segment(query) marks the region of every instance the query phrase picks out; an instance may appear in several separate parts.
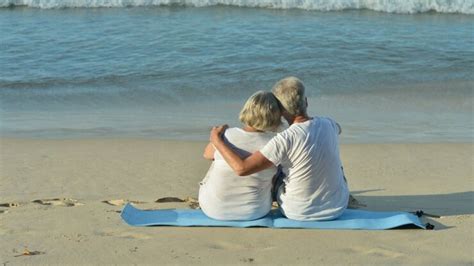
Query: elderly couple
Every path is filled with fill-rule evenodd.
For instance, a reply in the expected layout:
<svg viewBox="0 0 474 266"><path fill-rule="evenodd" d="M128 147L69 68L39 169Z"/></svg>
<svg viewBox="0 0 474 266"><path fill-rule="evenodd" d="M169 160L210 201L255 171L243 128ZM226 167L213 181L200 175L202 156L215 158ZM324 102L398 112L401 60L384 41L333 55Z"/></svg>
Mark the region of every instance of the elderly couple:
<svg viewBox="0 0 474 266"><path fill-rule="evenodd" d="M338 136L341 132L340 125L330 118L320 117L309 117L307 113L307 102L304 84L296 77L288 77L276 83L271 92L259 91L249 98L240 113L241 128L214 127L210 134L210 142L205 149L204 158L214 161L201 184L199 194L200 205L205 214L212 218L222 220L251 220L261 218L269 212L272 206L272 198L276 199L282 212L287 218L304 221L309 220L327 220L334 219L341 215L348 205L349 192L342 169L339 153ZM272 133L281 123L281 116L290 124L289 128L277 134Z"/></svg>

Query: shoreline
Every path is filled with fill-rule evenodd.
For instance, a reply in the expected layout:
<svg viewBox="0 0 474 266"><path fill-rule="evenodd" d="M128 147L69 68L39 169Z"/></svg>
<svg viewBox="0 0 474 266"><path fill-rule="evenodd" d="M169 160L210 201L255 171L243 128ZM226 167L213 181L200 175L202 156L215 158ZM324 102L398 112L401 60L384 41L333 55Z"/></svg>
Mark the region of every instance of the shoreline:
<svg viewBox="0 0 474 266"><path fill-rule="evenodd" d="M168 136L128 135L121 134L102 136L98 135L88 136L79 136L75 135L70 137L62 136L35 136L27 135L29 136L18 135L16 136L8 134L0 134L0 143L3 141L110 141L148 141L157 142L190 143L204 143L209 140L201 134L198 136L192 136L172 137ZM389 144L393 145L402 144L465 144L474 144L474 138L442 139L430 139L422 142L420 139L376 139L371 141L350 139L340 135L339 143L341 146L346 145L382 145ZM239 125L227 124L231 127L239 127ZM216 123L216 125L225 124L223 123ZM208 131L210 132L211 126L210 126ZM346 135L346 132L341 133Z"/></svg>
<svg viewBox="0 0 474 266"><path fill-rule="evenodd" d="M155 137L146 137L136 136L132 137L124 136L95 136L91 137L87 136L81 137L42 137L4 136L0 135L0 143L13 142L17 143L24 142L81 142L85 143L96 142L145 142L177 144L184 145L188 143L191 144L198 144L205 145L209 142L207 140L187 138L187 139ZM450 141L446 140L443 141L431 140L425 142L413 141L404 141L396 140L392 141L356 142L350 142L339 140L339 144L342 148L343 146L376 145L452 145L474 145L474 138L473 141L457 140Z"/></svg>
<svg viewBox="0 0 474 266"><path fill-rule="evenodd" d="M152 264L252 264L302 265L327 264L440 265L471 265L474 261L471 251L474 247L472 232L474 225L474 193L472 189L473 175L472 166L474 143L388 144L341 144L341 155L352 194L370 210L389 211L422 211L443 216L439 218L422 217L422 221L436 225L434 230L398 230L376 231L354 230L304 230L253 228L244 229L232 228L129 227L120 218L121 205L113 206L102 202L106 200L128 200L145 202L136 204L140 208L190 208L186 203L157 203L153 201L163 197L197 198L199 184L210 164L201 155L206 142L194 141L172 141L137 139L35 140L0 138L0 203L19 203L17 207L0 207L0 236L5 244L0 251L0 263L27 264L147 263ZM29 256L21 255L25 248L31 252L38 251L37 255ZM32 201L43 200L44 204Z"/></svg>

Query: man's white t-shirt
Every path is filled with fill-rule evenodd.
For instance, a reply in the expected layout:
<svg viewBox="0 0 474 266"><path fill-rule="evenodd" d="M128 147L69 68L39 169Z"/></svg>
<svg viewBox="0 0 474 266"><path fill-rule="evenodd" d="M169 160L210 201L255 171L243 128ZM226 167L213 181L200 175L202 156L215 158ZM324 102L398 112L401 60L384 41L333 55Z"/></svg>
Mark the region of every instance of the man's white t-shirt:
<svg viewBox="0 0 474 266"><path fill-rule="evenodd" d="M344 179L340 161L338 140L339 128L335 121L329 118L316 117L305 122L292 124L289 128L275 136L260 152L275 165L281 165L286 176L283 181L283 185L278 188L277 199L283 214L291 219L300 220L325 220L334 219L341 215L346 208L348 203L349 193L347 185Z"/></svg>
<svg viewBox="0 0 474 266"><path fill-rule="evenodd" d="M278 168L273 167L257 173L247 176L237 176L217 150L214 155L214 160L205 178L201 183L199 194L199 200L200 206L204 213L211 218L222 220L252 220L260 218L264 216L270 211L272 203L271 195L272 179ZM259 150L264 147L275 134L269 133L248 132L238 128L230 128L225 131L225 141L242 157L246 157Z"/></svg>

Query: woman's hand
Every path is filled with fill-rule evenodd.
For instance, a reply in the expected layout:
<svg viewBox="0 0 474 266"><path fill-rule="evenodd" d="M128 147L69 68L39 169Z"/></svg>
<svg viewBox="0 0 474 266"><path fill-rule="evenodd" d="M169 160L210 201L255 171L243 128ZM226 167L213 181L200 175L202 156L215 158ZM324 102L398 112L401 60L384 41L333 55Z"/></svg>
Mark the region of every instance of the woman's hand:
<svg viewBox="0 0 474 266"><path fill-rule="evenodd" d="M223 134L228 127L228 125L226 124L224 125L219 126L215 126L211 129L210 136L210 141L212 144L216 144L221 138Z"/></svg>

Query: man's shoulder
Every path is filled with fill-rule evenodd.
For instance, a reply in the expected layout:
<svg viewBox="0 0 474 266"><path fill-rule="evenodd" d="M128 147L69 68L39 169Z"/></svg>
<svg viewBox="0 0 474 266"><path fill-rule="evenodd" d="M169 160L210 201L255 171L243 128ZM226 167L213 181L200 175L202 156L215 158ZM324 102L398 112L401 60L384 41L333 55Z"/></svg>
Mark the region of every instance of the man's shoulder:
<svg viewBox="0 0 474 266"><path fill-rule="evenodd" d="M300 123L291 125L290 127L281 133L284 138L292 138L296 140L296 141L305 139L307 135L311 135L321 131L319 130L323 130L328 127L324 125L332 126L338 124L330 117L321 117L315 116L310 120L305 123Z"/></svg>
<svg viewBox="0 0 474 266"><path fill-rule="evenodd" d="M320 121L320 122L324 122L333 124L334 123L338 123L331 117L327 116L324 116L320 117L315 117L312 119L316 119Z"/></svg>
<svg viewBox="0 0 474 266"><path fill-rule="evenodd" d="M281 142L292 143L297 142L303 139L304 139L308 132L308 126L300 124L293 124L282 132L278 133L276 137L274 137L275 140L279 140Z"/></svg>
<svg viewBox="0 0 474 266"><path fill-rule="evenodd" d="M275 138L282 138L287 140L291 139L296 140L302 140L308 134L315 130L320 123L335 124L335 120L330 117L324 117L314 116L311 120L306 123L299 123L293 124L284 130L278 133Z"/></svg>
<svg viewBox="0 0 474 266"><path fill-rule="evenodd" d="M277 134L276 137L288 138L289 137L293 135L297 134L297 127L294 123L293 125L290 125L289 127L282 131Z"/></svg>

